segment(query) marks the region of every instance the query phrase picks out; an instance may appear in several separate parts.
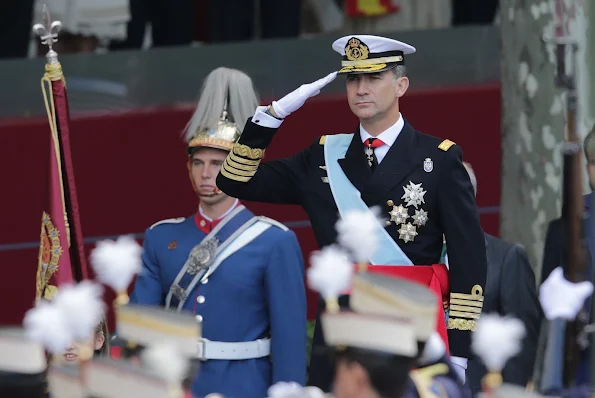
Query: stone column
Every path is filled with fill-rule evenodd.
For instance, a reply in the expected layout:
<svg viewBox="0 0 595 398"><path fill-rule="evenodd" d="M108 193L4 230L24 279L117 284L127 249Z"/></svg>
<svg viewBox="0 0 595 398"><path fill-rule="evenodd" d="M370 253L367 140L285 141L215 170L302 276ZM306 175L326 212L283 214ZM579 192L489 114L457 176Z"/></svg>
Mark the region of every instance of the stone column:
<svg viewBox="0 0 595 398"><path fill-rule="evenodd" d="M561 205L560 185L562 161L559 145L564 138L564 104L561 90L556 87L554 78L556 65L553 45L544 42L543 35L553 35L554 19L554 9L549 3L542 0L501 0L501 35L502 39L501 68L502 100L502 188L500 218L500 231L502 239L522 245L527 251L531 265L539 280L543 251L543 245L548 221L559 216Z"/></svg>
<svg viewBox="0 0 595 398"><path fill-rule="evenodd" d="M595 3L589 0L585 0L586 15L588 20L587 45L587 59L590 83L589 88L590 88L588 105L590 120L587 122L595 123Z"/></svg>

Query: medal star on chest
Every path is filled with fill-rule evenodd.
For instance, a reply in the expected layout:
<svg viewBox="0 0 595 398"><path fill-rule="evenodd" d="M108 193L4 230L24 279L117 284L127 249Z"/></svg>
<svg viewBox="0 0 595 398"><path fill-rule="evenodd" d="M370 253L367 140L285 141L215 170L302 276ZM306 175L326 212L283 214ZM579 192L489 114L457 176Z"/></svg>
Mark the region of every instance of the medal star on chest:
<svg viewBox="0 0 595 398"><path fill-rule="evenodd" d="M414 220L413 224L419 226L424 226L428 220L428 212L422 209L418 210L415 210L415 214L412 217L413 221Z"/></svg>
<svg viewBox="0 0 595 398"><path fill-rule="evenodd" d="M397 206L393 206L392 210L389 213L390 217L390 221L395 222L395 224L402 224L406 222L409 217L409 215L407 209L401 205Z"/></svg>
<svg viewBox="0 0 595 398"><path fill-rule="evenodd" d="M406 223L408 224L403 224L399 230L398 229L399 234L399 238L403 240L406 243L413 241L418 234L417 230L416 232L416 227L410 223Z"/></svg>
<svg viewBox="0 0 595 398"><path fill-rule="evenodd" d="M401 199L405 201L407 207L412 206L416 209L423 203L425 203L424 196L426 192L422 187L422 183L415 184L410 181L407 186L403 187L404 193Z"/></svg>

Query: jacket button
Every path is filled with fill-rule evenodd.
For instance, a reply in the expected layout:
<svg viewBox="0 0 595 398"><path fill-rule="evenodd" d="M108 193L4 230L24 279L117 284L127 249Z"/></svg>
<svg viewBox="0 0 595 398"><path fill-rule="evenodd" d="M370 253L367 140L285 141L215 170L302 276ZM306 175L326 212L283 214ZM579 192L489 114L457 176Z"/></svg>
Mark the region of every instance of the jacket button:
<svg viewBox="0 0 595 398"><path fill-rule="evenodd" d="M197 321L197 322L201 323L203 321L203 317L200 315L196 315L195 318Z"/></svg>
<svg viewBox="0 0 595 398"><path fill-rule="evenodd" d="M206 278L200 283L205 284L209 283L208 282L208 278Z"/></svg>
<svg viewBox="0 0 595 398"><path fill-rule="evenodd" d="M205 297L203 296L198 296L197 299L197 303L201 304L205 302Z"/></svg>

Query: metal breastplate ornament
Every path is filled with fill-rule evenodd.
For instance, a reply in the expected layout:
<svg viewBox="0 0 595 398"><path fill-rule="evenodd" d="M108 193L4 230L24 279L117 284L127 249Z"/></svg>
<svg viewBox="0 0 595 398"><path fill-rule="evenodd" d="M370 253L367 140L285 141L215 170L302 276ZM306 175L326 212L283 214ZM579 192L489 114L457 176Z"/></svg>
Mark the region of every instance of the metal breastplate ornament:
<svg viewBox="0 0 595 398"><path fill-rule="evenodd" d="M213 262L215 258L217 248L219 243L216 238L213 238L202 242L193 248L190 253L188 259L188 264L187 273L191 275L195 275L199 272L209 267Z"/></svg>

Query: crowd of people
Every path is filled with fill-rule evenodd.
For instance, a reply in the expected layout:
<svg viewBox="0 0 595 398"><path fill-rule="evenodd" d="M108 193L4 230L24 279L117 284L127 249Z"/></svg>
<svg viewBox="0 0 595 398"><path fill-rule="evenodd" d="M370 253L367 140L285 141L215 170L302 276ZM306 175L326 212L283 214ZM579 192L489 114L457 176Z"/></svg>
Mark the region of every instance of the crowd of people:
<svg viewBox="0 0 595 398"><path fill-rule="evenodd" d="M32 49L31 24L41 22L42 5L47 5L55 20L60 20L63 26L57 46L60 53L78 53L154 47L189 45L193 43L219 43L277 38L295 38L305 34L334 31L339 32L355 31L372 34L391 31L437 28L470 24L492 24L496 18L499 0L487 0L481 3L470 0L429 1L405 0L286 0L282 2L271 0L180 0L173 2L150 0L108 0L104 1L80 0L22 0L7 2L0 17L0 58L23 58L29 55L43 55L43 48Z"/></svg>

